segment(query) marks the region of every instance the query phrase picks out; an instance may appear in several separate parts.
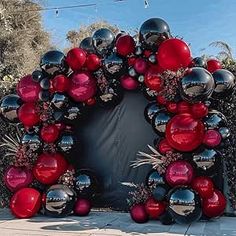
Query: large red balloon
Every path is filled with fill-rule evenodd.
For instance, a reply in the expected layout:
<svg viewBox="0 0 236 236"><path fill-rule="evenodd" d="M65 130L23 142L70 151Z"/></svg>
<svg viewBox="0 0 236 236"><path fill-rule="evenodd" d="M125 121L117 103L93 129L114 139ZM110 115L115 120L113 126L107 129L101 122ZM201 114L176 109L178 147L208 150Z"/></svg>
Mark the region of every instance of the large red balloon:
<svg viewBox="0 0 236 236"><path fill-rule="evenodd" d="M70 83L68 78L66 76L62 75L59 75L55 76L52 80L53 91L56 92L66 92L68 90L69 86Z"/></svg>
<svg viewBox="0 0 236 236"><path fill-rule="evenodd" d="M75 101L79 102L83 102L94 96L96 92L96 83L95 81L89 73L85 72L81 72L79 73L73 73L71 78L71 82L69 90L69 94Z"/></svg>
<svg viewBox="0 0 236 236"><path fill-rule="evenodd" d="M88 215L90 211L92 206L91 207L91 202L89 200L81 198L78 198L75 204L74 209L74 214L80 216L86 216Z"/></svg>
<svg viewBox="0 0 236 236"><path fill-rule="evenodd" d="M144 204L136 204L138 205L134 205L130 210L130 213L131 217L135 222L140 223L144 223L148 221L148 215L146 211L145 206Z"/></svg>
<svg viewBox="0 0 236 236"><path fill-rule="evenodd" d="M18 117L21 123L22 123L26 126L31 127L35 125L40 121L40 117L37 110L36 105L35 103L25 103L19 108L18 113Z"/></svg>
<svg viewBox="0 0 236 236"><path fill-rule="evenodd" d="M122 87L128 90L133 90L137 89L137 88L139 84L137 80L132 77L128 76L129 75L124 75L120 80Z"/></svg>
<svg viewBox="0 0 236 236"><path fill-rule="evenodd" d="M158 219L158 217L164 213L166 208L166 204L163 202L159 202L152 198L150 198L146 201L145 206L145 208L147 213L151 219Z"/></svg>
<svg viewBox="0 0 236 236"><path fill-rule="evenodd" d="M36 82L33 80L31 75L28 75L20 79L19 83L17 85L17 89L16 87L17 92L21 99L25 102L36 102L39 98L39 94L41 90L40 84Z"/></svg>
<svg viewBox="0 0 236 236"><path fill-rule="evenodd" d="M35 164L33 169L33 173L36 179L40 182L47 185L56 183L56 182L61 175L67 170L68 164L62 155L58 153L53 154L47 153L42 153L38 158Z"/></svg>
<svg viewBox="0 0 236 236"><path fill-rule="evenodd" d="M224 195L218 190L215 190L212 197L210 198L204 199L203 202L202 206L203 212L205 215L211 218L211 217L215 217L219 216L223 214L226 206L226 199Z"/></svg>
<svg viewBox="0 0 236 236"><path fill-rule="evenodd" d="M43 126L40 132L41 137L44 142L48 143L52 143L56 141L58 139L59 135L59 130L57 126L58 125L52 124L47 125Z"/></svg>
<svg viewBox="0 0 236 236"><path fill-rule="evenodd" d="M86 62L86 66L89 71L94 71L98 69L101 65L101 59L95 54L91 54L87 56Z"/></svg>
<svg viewBox="0 0 236 236"><path fill-rule="evenodd" d="M6 171L4 175L4 182L8 189L14 192L20 189L20 188L27 187L33 180L33 176L32 171L24 167L20 167L10 166Z"/></svg>
<svg viewBox="0 0 236 236"><path fill-rule="evenodd" d="M39 211L41 204L41 198L40 193L36 190L32 188L23 188L19 190L12 196L10 203L10 208L13 214L18 218L29 218L35 215Z"/></svg>
<svg viewBox="0 0 236 236"><path fill-rule="evenodd" d="M165 174L165 178L168 184L172 186L182 185L186 185L190 184L194 176L194 172L193 168L189 162L183 160L179 160L171 163L167 168Z"/></svg>
<svg viewBox="0 0 236 236"><path fill-rule="evenodd" d="M133 38L129 35L122 35L124 36L120 36L116 42L117 53L123 56L126 56L134 52L135 48L135 42Z"/></svg>
<svg viewBox="0 0 236 236"><path fill-rule="evenodd" d="M184 114L179 114L175 116L168 122L166 130L166 138L169 144L176 150L185 152L192 151L198 147L202 142L204 137L204 127L203 123L199 120L194 119L192 115L187 113L182 113Z"/></svg>
<svg viewBox="0 0 236 236"><path fill-rule="evenodd" d="M221 69L222 69L222 67L221 62L215 59L211 59L207 61L207 69L210 73L214 73L216 70Z"/></svg>
<svg viewBox="0 0 236 236"><path fill-rule="evenodd" d="M172 39L165 40L160 46L158 50L157 58L158 62L163 69L167 70L176 71L181 68L187 68L190 63L192 59L190 50L188 46L185 42L181 40L176 38L172 38Z"/></svg>
<svg viewBox="0 0 236 236"><path fill-rule="evenodd" d="M79 48L73 48L67 53L66 60L67 63L73 71L75 71L80 70L85 63L86 61L86 53L83 49Z"/></svg>
<svg viewBox="0 0 236 236"><path fill-rule="evenodd" d="M162 80L158 74L152 69L150 69L145 73L145 77L144 82L147 87L152 90L159 92L161 90L162 84Z"/></svg>
<svg viewBox="0 0 236 236"><path fill-rule="evenodd" d="M191 187L198 192L201 197L205 199L206 198L211 198L213 196L214 190L214 185L211 179L212 178L210 178L206 176L201 176L194 178L194 179L191 184Z"/></svg>

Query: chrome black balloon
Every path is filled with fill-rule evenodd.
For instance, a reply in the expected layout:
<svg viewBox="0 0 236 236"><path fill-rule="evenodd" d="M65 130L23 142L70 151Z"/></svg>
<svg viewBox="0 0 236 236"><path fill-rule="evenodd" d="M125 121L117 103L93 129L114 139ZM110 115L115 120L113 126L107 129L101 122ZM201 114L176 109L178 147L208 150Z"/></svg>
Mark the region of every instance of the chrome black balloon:
<svg viewBox="0 0 236 236"><path fill-rule="evenodd" d="M152 126L156 133L160 135L164 135L166 130L166 127L168 122L171 118L170 114L168 114L168 113L164 111L159 111L161 112L158 112L153 116L152 121Z"/></svg>
<svg viewBox="0 0 236 236"><path fill-rule="evenodd" d="M59 139L58 143L57 141L57 146L61 152L67 153L75 146L76 140L72 133L68 133L70 132L67 133L63 133Z"/></svg>
<svg viewBox="0 0 236 236"><path fill-rule="evenodd" d="M48 90L50 87L50 82L49 78L43 78L40 82L40 87L45 90Z"/></svg>
<svg viewBox="0 0 236 236"><path fill-rule="evenodd" d="M21 143L24 145L26 145L33 151L37 151L42 147L42 143L38 134L34 133L25 133L22 137Z"/></svg>
<svg viewBox="0 0 236 236"><path fill-rule="evenodd" d="M59 184L51 186L46 192L45 207L44 205L45 213L46 215L54 217L63 217L67 216L72 213L73 208L76 200L76 194L72 189L65 185Z"/></svg>
<svg viewBox="0 0 236 236"><path fill-rule="evenodd" d="M222 127L227 127L227 120L225 116L220 112L216 110L210 110L208 113L208 114L203 120L204 123L206 128L209 129L218 129Z"/></svg>
<svg viewBox="0 0 236 236"><path fill-rule="evenodd" d="M40 82L44 77L44 73L40 70L35 70L32 74L32 79L36 82Z"/></svg>
<svg viewBox="0 0 236 236"><path fill-rule="evenodd" d="M51 104L53 104L53 106L59 109L63 109L67 107L68 107L69 103L68 105L68 100L69 100L67 96L65 94L61 93L54 93L52 98L51 100Z"/></svg>
<svg viewBox="0 0 236 236"><path fill-rule="evenodd" d="M44 102L49 101L50 97L50 92L47 90L41 90L39 94L39 100Z"/></svg>
<svg viewBox="0 0 236 236"><path fill-rule="evenodd" d="M137 73L133 67L130 67L128 70L128 74L132 77L136 77L137 75Z"/></svg>
<svg viewBox="0 0 236 236"><path fill-rule="evenodd" d="M137 80L141 83L143 83L145 78L144 75L139 75Z"/></svg>
<svg viewBox="0 0 236 236"><path fill-rule="evenodd" d="M1 116L6 122L15 123L19 122L17 114L18 109L21 105L21 100L19 96L18 95L10 94L1 99L0 104L0 112Z"/></svg>
<svg viewBox="0 0 236 236"><path fill-rule="evenodd" d="M207 64L206 60L202 57L195 57L192 61L192 67L201 67L206 69L207 65Z"/></svg>
<svg viewBox="0 0 236 236"><path fill-rule="evenodd" d="M221 135L222 138L225 139L229 137L230 136L230 132L229 128L225 127L220 127L222 128L218 128L220 129L218 130Z"/></svg>
<svg viewBox="0 0 236 236"><path fill-rule="evenodd" d="M148 174L146 180L146 185L151 188L153 188L160 184L165 184L163 176L156 170L151 170Z"/></svg>
<svg viewBox="0 0 236 236"><path fill-rule="evenodd" d="M202 215L201 204L201 199L197 192L188 187L177 187L170 191L168 195L168 208L167 210L175 221L176 222L180 224L189 224L199 220L200 219Z"/></svg>
<svg viewBox="0 0 236 236"><path fill-rule="evenodd" d="M161 109L157 104L157 102L153 102L149 103L145 108L144 113L145 118L147 121L147 122L151 123L152 119L156 113L160 111Z"/></svg>
<svg viewBox="0 0 236 236"><path fill-rule="evenodd" d="M83 39L80 44L79 47L87 52L92 53L96 52L95 51L95 50L92 43L92 37L87 37Z"/></svg>
<svg viewBox="0 0 236 236"><path fill-rule="evenodd" d="M203 68L197 67L193 67L188 74L183 77L180 81L180 94L182 98L183 99L188 102L193 103L194 103L208 99L212 94L214 90L215 85L214 80L210 72L209 72Z"/></svg>

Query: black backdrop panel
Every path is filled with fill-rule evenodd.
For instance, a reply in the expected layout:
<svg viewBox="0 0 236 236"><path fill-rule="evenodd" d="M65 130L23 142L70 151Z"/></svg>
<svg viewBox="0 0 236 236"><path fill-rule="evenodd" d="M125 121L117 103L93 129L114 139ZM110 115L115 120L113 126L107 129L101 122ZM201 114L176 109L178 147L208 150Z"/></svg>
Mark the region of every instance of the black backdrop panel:
<svg viewBox="0 0 236 236"><path fill-rule="evenodd" d="M96 206L110 207L114 209L125 210L127 209L126 201L129 188L121 185L121 182L131 182L140 183L145 182L145 178L151 167L145 166L135 169L130 168L130 162L137 158L136 154L140 150L147 151L147 144L153 145L153 141L156 137L155 133L152 129L151 125L147 123L144 117L144 109L148 102L141 92L132 92L125 92L123 101L114 108L109 110L101 107L93 107L88 113L85 120L77 121L75 125L75 132L80 144L74 151L72 155L73 159L78 169L84 168L93 170L100 179L103 186L103 191L101 195L95 199Z"/></svg>

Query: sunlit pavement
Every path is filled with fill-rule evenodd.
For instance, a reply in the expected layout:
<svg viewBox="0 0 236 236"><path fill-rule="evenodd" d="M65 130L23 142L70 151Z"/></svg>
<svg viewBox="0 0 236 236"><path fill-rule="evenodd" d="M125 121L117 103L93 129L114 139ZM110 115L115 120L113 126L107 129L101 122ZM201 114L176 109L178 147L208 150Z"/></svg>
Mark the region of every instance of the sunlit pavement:
<svg viewBox="0 0 236 236"><path fill-rule="evenodd" d="M213 221L205 222L198 222L191 225L177 225L177 224L166 226L157 221L150 221L144 224L135 224L127 213L107 212L91 212L89 216L85 217L70 216L65 218L51 218L42 216L38 216L30 219L14 219L7 209L0 209L0 236L16 236L20 235L24 236L33 235L38 235L42 236L49 235L59 235L57 236L66 235L71 236L75 235L86 236L101 236L132 235L188 235L205 235L209 236L226 235L236 235L236 218L226 217L222 217Z"/></svg>

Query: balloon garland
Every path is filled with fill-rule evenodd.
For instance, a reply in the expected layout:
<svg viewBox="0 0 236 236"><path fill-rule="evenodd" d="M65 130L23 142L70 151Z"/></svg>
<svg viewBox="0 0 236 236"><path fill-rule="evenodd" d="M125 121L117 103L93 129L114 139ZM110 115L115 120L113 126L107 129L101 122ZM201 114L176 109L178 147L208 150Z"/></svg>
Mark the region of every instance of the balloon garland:
<svg viewBox="0 0 236 236"><path fill-rule="evenodd" d="M13 194L10 205L12 213L19 218L28 218L34 216L40 209L44 214L55 217L63 217L72 213L79 216L87 215L91 208L91 201L99 191L99 182L94 173L88 170L79 170L77 174L67 157L76 143L71 122L80 116L86 108L96 103L106 108L112 108L122 100L123 89L129 90L140 89L150 102L144 110L145 119L152 125L158 136L154 147L150 146L151 154L139 152L139 157L131 166L138 167L144 164L152 164L153 170L148 174L146 184L140 186L133 184L136 190L132 192L129 200L131 217L136 222L143 223L150 219L160 219L163 224L180 223L191 223L200 219L202 215L209 218L221 215L224 211L226 204L225 196L217 189L211 176L216 170L216 165L222 158L217 148L227 140L230 134L225 116L211 106L211 100L223 98L232 94L235 86L235 78L232 73L222 68L221 63L215 59L205 60L200 57L192 58L189 46L182 40L172 36L168 24L160 18L152 18L143 23L139 32L139 39L120 32L116 37L110 30L103 28L95 31L93 35L83 40L78 48L71 49L66 56L60 51L49 51L42 56L39 68L31 74L21 78L17 86L17 95L10 94L2 98L0 106L2 118L8 122L22 124L23 135L20 131L15 137L7 134L3 139L3 144L7 149L6 155L13 160L13 165L6 170L4 177L5 184ZM33 178L45 187L36 189L32 187Z"/></svg>

